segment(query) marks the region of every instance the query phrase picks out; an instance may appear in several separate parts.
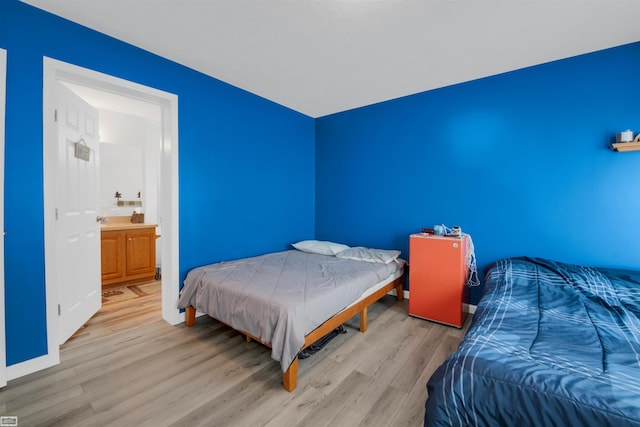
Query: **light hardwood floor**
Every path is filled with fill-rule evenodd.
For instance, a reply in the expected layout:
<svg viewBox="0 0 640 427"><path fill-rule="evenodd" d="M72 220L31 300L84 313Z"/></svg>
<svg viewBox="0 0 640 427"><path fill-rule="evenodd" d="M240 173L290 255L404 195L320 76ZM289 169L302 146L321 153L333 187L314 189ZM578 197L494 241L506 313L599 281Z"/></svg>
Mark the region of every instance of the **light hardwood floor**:
<svg viewBox="0 0 640 427"><path fill-rule="evenodd" d="M423 423L426 382L436 368L457 346L464 331L407 316L407 302L397 302L393 296L385 297L369 309L369 329L365 334L358 333L358 316L346 323L348 333L340 335L312 357L300 361L297 389L290 394L282 388L280 366L271 359L270 350L254 342L247 343L240 334L208 317L199 317L194 327L172 326L160 319L160 297L158 293L133 300L106 304L98 314L62 348L60 365L11 381L0 393L0 415L18 416L19 426L135 426L363 426L419 426Z"/></svg>

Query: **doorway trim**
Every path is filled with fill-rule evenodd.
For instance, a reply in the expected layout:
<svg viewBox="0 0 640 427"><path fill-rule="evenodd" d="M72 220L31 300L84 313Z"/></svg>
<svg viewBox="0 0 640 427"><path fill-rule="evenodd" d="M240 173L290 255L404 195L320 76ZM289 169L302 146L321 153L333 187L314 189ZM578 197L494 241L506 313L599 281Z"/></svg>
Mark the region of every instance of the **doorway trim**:
<svg viewBox="0 0 640 427"><path fill-rule="evenodd" d="M56 274L53 252L55 248L54 238L51 234L55 220L54 179L56 156L57 134L54 119L56 100L56 82L65 81L159 105L162 112L161 124L162 128L161 163L161 199L159 221L162 232L161 242L162 254L162 318L172 325L184 321L184 316L177 308L179 292L178 209L178 96L173 94L92 70L44 57L43 62L43 170L45 253L45 269L47 346L48 352L46 356L20 363L21 367L12 370L11 377L15 378L59 363L58 326L57 306L58 302L58 285L55 280Z"/></svg>
<svg viewBox="0 0 640 427"><path fill-rule="evenodd" d="M4 268L4 177L5 127L6 97L6 67L7 51L0 47L0 231L2 231L2 236L0 236L0 316L0 387L6 386L7 380L6 355L5 322L5 311Z"/></svg>

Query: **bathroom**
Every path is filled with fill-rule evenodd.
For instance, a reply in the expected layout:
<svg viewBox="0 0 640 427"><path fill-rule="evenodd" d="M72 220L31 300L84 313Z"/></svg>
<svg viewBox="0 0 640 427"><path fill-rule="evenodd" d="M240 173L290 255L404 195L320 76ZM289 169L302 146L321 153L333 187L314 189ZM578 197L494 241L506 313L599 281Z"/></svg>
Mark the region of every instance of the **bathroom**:
<svg viewBox="0 0 640 427"><path fill-rule="evenodd" d="M159 222L160 190L159 186L161 126L159 121L148 117L135 116L128 113L101 108L99 110L100 146L100 215L106 218L107 223L112 226L117 222L142 222L146 224L156 224L156 236L161 236L160 221ZM155 239L156 279L160 274L161 246L159 239ZM136 219L131 219L134 212L138 214Z"/></svg>
<svg viewBox="0 0 640 427"><path fill-rule="evenodd" d="M65 85L98 111L100 144L100 191L99 216L103 218L101 227L103 231L112 229L116 224L131 225L133 213L140 214L134 221L155 225L155 279L159 279L161 272L161 220L159 216L161 191L160 187L161 147L162 132L160 107L154 104L71 83L65 81ZM112 279L109 283L109 288L114 288L117 284ZM103 253L102 269L105 269L105 257ZM102 271L104 288L105 271Z"/></svg>

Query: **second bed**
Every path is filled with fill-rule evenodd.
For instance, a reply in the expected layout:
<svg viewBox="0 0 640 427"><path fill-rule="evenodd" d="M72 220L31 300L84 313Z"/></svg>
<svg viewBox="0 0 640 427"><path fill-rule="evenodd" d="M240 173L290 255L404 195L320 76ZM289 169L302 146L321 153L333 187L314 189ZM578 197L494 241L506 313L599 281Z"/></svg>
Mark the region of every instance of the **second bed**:
<svg viewBox="0 0 640 427"><path fill-rule="evenodd" d="M283 374L283 386L291 392L296 385L299 352L354 316L360 313L360 330L365 333L367 326L367 307L395 288L398 301L403 298L403 273L405 261L398 258L399 252L356 247L325 254L291 250L198 267L188 273L177 307L186 309L186 325L190 326L194 324L196 311L205 313L271 348L271 357L280 363Z"/></svg>

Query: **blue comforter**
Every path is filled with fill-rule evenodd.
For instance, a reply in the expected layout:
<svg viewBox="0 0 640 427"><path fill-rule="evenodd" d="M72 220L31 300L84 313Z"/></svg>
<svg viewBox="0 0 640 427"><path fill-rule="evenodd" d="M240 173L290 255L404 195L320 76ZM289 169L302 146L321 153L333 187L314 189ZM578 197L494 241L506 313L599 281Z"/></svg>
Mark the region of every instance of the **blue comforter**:
<svg viewBox="0 0 640 427"><path fill-rule="evenodd" d="M428 382L428 399L426 403L425 426L617 426L640 426L640 272L582 267L554 262L542 259L515 258L498 261L488 270L484 293L468 332L456 352L439 367Z"/></svg>

